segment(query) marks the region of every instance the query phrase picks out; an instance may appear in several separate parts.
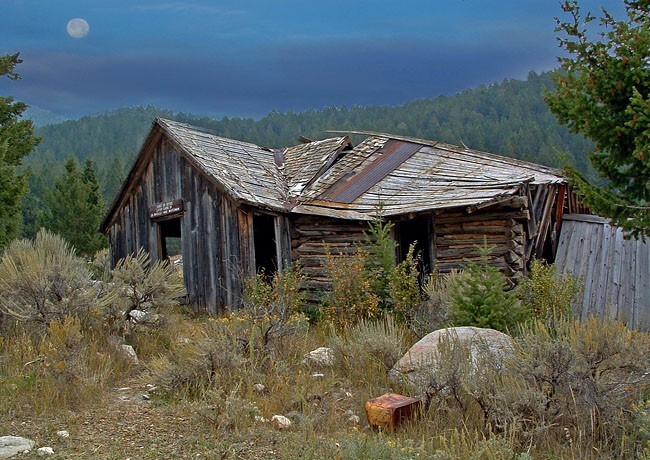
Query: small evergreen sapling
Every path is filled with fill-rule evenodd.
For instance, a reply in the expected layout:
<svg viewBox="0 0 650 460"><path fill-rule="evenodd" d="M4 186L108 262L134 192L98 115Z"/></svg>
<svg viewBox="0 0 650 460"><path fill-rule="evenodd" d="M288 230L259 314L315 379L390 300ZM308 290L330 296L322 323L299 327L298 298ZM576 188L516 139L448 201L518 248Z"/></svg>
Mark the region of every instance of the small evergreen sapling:
<svg viewBox="0 0 650 460"><path fill-rule="evenodd" d="M473 326L485 328L490 328L505 332L513 326L527 318L527 312L521 305L514 290L510 289L507 279L497 268L490 264L488 256L490 249L486 247L482 249L481 261L477 262L468 262L464 272L466 276L458 277L451 285L451 300L449 312L449 318L454 326Z"/></svg>

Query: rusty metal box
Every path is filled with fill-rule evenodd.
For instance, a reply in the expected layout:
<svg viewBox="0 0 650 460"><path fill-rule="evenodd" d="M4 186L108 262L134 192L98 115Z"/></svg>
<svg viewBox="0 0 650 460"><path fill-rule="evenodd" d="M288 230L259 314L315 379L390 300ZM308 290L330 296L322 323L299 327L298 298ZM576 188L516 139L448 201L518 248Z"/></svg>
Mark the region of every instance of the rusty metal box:
<svg viewBox="0 0 650 460"><path fill-rule="evenodd" d="M394 429L405 419L409 418L421 404L421 400L411 397L390 393L386 393L376 398L369 400L365 403L365 409L367 418L370 426L375 427Z"/></svg>

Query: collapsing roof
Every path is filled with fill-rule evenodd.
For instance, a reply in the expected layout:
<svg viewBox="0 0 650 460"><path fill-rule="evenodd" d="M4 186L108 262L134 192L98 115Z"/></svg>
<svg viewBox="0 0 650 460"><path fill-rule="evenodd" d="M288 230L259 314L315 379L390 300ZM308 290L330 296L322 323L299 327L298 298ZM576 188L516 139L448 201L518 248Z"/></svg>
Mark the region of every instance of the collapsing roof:
<svg viewBox="0 0 650 460"><path fill-rule="evenodd" d="M519 193L525 184L557 184L566 182L560 172L553 168L441 143L380 133L365 133L369 136L354 148L346 135L275 150L263 148L253 144L220 137L181 123L158 118L154 122L178 147L181 154L235 200L275 211L319 215L346 219L371 220L381 207L383 215L388 216L451 208L464 207L469 211L506 200ZM121 190L101 227L107 228L125 190ZM137 170L137 163L131 173Z"/></svg>

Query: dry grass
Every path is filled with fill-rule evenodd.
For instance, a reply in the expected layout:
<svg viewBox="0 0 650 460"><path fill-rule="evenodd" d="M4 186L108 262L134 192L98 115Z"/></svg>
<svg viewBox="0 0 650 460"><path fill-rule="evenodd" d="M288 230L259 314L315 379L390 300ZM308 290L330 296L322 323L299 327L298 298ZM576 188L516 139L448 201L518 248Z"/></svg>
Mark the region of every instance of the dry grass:
<svg viewBox="0 0 650 460"><path fill-rule="evenodd" d="M400 325L367 323L333 334L328 327L313 327L307 332L287 337L282 353L238 348L236 338L228 335L231 324L212 320L179 316L175 322L175 336L157 357L153 353L134 369L115 357L99 359L100 350L105 349L100 338L81 336L74 320L62 324L41 342L25 334L3 339L0 346L3 369L0 379L1 394L11 396L0 403L0 425L5 433L33 438L39 446L53 446L56 458L152 459L157 458L363 458L392 459L423 458L450 459L607 458L616 453L625 457L634 451L632 433L598 446L600 453L587 445L592 439L581 439L574 419L567 430L549 431L545 442L524 444L514 424L495 430L476 406L468 405L464 410L438 405L393 434L369 429L362 409L366 400L390 389L385 370L395 355L395 347L404 348L405 330ZM302 363L304 353L323 345L334 345L339 361L332 367L311 367ZM279 430L266 420L277 414L285 415L294 422L288 430ZM55 373L43 362L24 365L45 354L51 360L66 364ZM185 372L186 377L171 385L160 375L166 368L167 372ZM368 339L357 334L363 331L375 337L376 349L361 350ZM70 438L60 438L55 433L66 428L71 434ZM407 393L409 389L393 387L393 391ZM183 362L185 369L176 369L173 364ZM20 458L37 457L33 453ZM352 415L361 418L358 424Z"/></svg>

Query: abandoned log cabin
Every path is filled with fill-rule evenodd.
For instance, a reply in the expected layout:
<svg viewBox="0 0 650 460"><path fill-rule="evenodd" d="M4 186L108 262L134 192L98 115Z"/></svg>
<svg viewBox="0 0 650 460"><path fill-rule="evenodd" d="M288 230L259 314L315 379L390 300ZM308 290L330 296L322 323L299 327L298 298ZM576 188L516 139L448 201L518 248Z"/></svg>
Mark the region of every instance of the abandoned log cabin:
<svg viewBox="0 0 650 460"><path fill-rule="evenodd" d="M184 280L189 300L196 308L216 313L240 304L243 280L262 269L271 272L298 262L306 276L304 289L313 294L329 287L324 260L328 251L332 254L350 254L365 237L369 222L381 211L383 218L393 222L398 261L402 259L413 241L426 271L434 268L442 273L461 267L465 261L479 259L482 245L492 246L491 261L513 280L523 276L532 257L554 258L563 212L581 212L575 197L560 172L552 168L441 143L379 133L354 132L368 136L355 147L345 135L274 150L220 137L178 122L156 119L129 173L100 227L109 237L113 263L143 247L155 259L165 259L175 252L182 255Z"/></svg>

